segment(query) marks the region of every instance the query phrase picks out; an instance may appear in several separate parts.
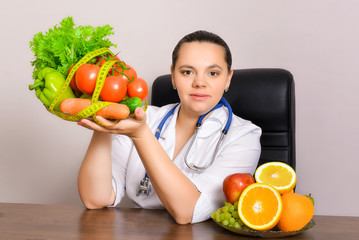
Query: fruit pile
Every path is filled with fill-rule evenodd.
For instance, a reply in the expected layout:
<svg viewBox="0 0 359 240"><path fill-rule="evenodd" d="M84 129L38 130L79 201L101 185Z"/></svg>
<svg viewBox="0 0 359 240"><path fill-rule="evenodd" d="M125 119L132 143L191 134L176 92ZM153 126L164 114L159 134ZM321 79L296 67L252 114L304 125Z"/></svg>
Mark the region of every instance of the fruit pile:
<svg viewBox="0 0 359 240"><path fill-rule="evenodd" d="M261 231L270 230L275 228L281 231L296 231L300 230L308 224L312 218L314 213L314 201L312 197L295 193L293 190L296 184L296 174L293 168L286 164L281 162L272 162L261 165L257 169L254 176L244 173L238 173L227 176L223 182L223 191L226 198L225 205L212 213L211 218L217 222L227 226L249 230L249 229Z"/></svg>

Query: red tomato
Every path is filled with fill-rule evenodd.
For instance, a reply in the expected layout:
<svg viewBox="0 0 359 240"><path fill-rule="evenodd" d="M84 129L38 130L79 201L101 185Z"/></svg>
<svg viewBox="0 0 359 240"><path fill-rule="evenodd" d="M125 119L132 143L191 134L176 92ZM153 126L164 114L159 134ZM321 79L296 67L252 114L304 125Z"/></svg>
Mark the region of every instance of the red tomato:
<svg viewBox="0 0 359 240"><path fill-rule="evenodd" d="M80 66L75 74L76 84L79 90L84 93L90 95L92 94L95 88L98 74L100 69L100 67L96 65L86 63Z"/></svg>
<svg viewBox="0 0 359 240"><path fill-rule="evenodd" d="M143 100L147 97L148 93L148 86L145 80L141 78L136 78L136 79L128 84L128 96L131 97L138 97L142 100Z"/></svg>
<svg viewBox="0 0 359 240"><path fill-rule="evenodd" d="M70 83L70 87L75 91L77 92L81 92L78 88L76 84L75 75L77 74L75 73L72 78ZM69 74L73 67L73 66L68 70L68 74Z"/></svg>
<svg viewBox="0 0 359 240"><path fill-rule="evenodd" d="M95 64L101 67L106 61L112 60L121 61L119 57L117 55L115 56L108 55L106 56L101 56L97 57L96 63Z"/></svg>
<svg viewBox="0 0 359 240"><path fill-rule="evenodd" d="M127 64L124 70L123 68L118 66L112 71L110 71L110 75L112 73L114 74L112 75L119 76L129 84L129 83L137 78L137 74L134 68Z"/></svg>
<svg viewBox="0 0 359 240"><path fill-rule="evenodd" d="M105 101L114 102L120 102L126 94L127 92L127 84L120 78L122 77L114 76L110 76L105 79L105 82L100 94L101 99Z"/></svg>
<svg viewBox="0 0 359 240"><path fill-rule="evenodd" d="M104 58L100 57L98 58L97 59L97 60L95 64L101 67L106 61Z"/></svg>
<svg viewBox="0 0 359 240"><path fill-rule="evenodd" d="M111 60L122 61L120 59L116 54L115 56L111 57L110 61Z"/></svg>

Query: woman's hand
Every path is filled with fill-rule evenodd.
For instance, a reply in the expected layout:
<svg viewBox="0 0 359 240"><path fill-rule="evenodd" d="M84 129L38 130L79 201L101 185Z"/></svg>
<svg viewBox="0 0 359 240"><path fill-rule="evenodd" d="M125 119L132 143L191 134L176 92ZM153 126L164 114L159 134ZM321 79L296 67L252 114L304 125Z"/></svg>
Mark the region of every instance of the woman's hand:
<svg viewBox="0 0 359 240"><path fill-rule="evenodd" d="M136 138L140 137L146 127L146 115L145 111L141 108L137 108L134 113L134 118L130 118L122 120L115 125L114 122L99 116L96 117L98 121L104 125L104 127L94 122L87 119L83 119L77 123L84 127L98 132L102 132L114 134L121 134L126 135L131 138Z"/></svg>

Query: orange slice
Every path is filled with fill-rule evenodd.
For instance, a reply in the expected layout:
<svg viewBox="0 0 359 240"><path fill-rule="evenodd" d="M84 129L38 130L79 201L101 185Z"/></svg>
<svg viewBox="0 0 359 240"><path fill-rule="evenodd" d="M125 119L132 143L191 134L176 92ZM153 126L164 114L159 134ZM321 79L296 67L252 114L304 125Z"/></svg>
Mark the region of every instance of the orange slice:
<svg viewBox="0 0 359 240"><path fill-rule="evenodd" d="M293 168L287 164L280 162L268 162L258 167L255 173L255 178L256 182L268 184L272 186L277 189L280 194L283 194L292 191L296 184L296 174Z"/></svg>
<svg viewBox="0 0 359 240"><path fill-rule="evenodd" d="M282 210L282 201L281 196L276 189L271 186L267 184L255 183L248 186L242 193L239 199L238 206L238 213L240 218L244 224L251 228L255 230L269 230L273 228L278 222L280 218Z"/></svg>

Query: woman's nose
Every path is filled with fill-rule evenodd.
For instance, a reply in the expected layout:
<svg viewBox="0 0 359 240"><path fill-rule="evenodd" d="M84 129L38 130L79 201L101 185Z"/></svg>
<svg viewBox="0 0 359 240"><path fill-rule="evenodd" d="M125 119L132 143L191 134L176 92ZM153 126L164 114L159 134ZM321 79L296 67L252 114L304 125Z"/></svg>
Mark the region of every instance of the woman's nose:
<svg viewBox="0 0 359 240"><path fill-rule="evenodd" d="M202 87L206 86L206 80L204 74L197 74L194 78L193 83L193 87Z"/></svg>

